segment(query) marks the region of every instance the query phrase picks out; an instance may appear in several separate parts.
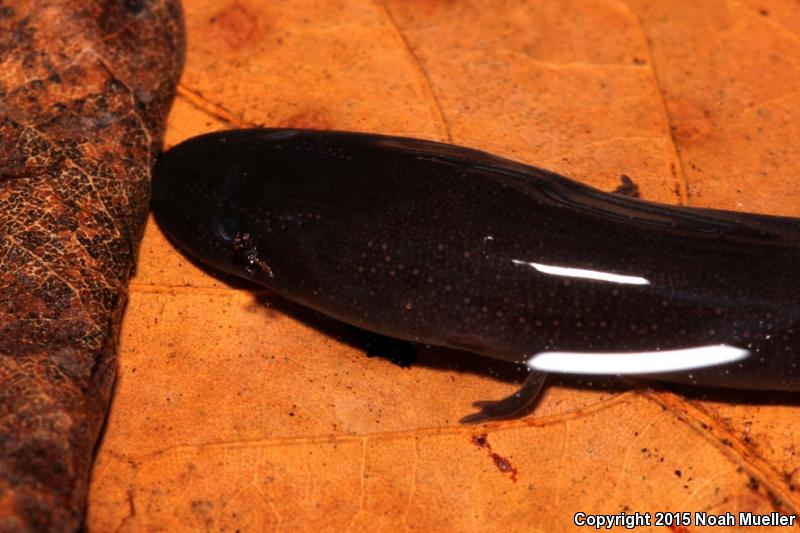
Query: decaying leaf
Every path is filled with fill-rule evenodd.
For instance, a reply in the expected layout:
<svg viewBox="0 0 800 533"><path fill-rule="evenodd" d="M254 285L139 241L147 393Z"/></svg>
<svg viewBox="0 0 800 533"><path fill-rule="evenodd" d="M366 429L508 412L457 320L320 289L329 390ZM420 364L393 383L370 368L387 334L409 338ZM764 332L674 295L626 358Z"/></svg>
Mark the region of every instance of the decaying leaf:
<svg viewBox="0 0 800 533"><path fill-rule="evenodd" d="M70 531L77 528L82 516L93 449L107 408L116 366L116 346L123 307L148 205L149 170L160 141L182 62L183 37L181 8L176 0L62 0L58 1L8 0L0 2L0 287L0 531Z"/></svg>

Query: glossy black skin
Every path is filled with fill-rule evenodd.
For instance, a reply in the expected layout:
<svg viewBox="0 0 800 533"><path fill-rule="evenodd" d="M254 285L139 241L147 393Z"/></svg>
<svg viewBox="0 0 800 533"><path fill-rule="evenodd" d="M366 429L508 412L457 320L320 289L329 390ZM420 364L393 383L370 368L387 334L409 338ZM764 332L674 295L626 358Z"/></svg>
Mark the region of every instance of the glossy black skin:
<svg viewBox="0 0 800 533"><path fill-rule="evenodd" d="M546 171L465 148L419 140L353 133L258 129L215 133L188 140L164 154L157 166L153 186L153 209L168 237L189 254L218 269L261 283L283 296L362 328L401 339L468 350L499 359L520 362L541 351L653 351L723 343L752 350L753 356L739 363L658 378L741 389L800 390L800 219L660 205L599 191ZM543 274L522 261L645 277L651 285L632 285Z"/></svg>

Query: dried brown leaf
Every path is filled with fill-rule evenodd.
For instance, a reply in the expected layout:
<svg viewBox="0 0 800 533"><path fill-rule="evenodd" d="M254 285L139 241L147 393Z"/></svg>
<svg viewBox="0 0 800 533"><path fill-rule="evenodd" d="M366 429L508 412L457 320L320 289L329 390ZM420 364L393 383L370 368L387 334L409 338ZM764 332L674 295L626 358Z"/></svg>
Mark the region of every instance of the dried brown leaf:
<svg viewBox="0 0 800 533"><path fill-rule="evenodd" d="M0 531L73 531L82 518L93 449L106 411L116 368L115 352L128 281L146 217L150 166L160 141L181 63L182 33L180 9L176 1L0 1L0 311Z"/></svg>

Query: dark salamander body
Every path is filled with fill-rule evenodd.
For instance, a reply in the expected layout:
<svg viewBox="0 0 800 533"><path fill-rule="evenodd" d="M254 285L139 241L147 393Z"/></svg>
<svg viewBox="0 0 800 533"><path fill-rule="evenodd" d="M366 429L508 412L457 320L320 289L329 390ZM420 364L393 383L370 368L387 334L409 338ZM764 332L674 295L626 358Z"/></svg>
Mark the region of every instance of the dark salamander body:
<svg viewBox="0 0 800 533"><path fill-rule="evenodd" d="M153 209L162 228L181 249L215 268L259 282L283 296L364 329L407 340L468 350L503 360L521 362L540 352L650 352L722 345L746 350L748 357L725 365L657 375L659 379L744 389L800 390L800 219L661 205L601 192L555 174L470 149L420 140L353 133L258 129L216 133L194 138L166 152L157 165L153 187ZM483 411L465 421L509 416L532 402L543 380L532 377L521 392L501 402L482 402Z"/></svg>

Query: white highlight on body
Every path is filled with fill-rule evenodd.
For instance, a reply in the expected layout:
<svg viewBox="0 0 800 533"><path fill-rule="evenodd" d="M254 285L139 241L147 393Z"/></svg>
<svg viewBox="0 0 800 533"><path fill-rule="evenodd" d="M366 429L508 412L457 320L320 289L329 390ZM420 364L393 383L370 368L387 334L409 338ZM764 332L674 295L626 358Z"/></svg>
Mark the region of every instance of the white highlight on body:
<svg viewBox="0 0 800 533"><path fill-rule="evenodd" d="M632 375L674 372L720 365L742 360L752 355L748 350L724 344L674 350L641 352L542 352L531 357L526 364L530 369L540 371L573 374Z"/></svg>
<svg viewBox="0 0 800 533"><path fill-rule="evenodd" d="M544 274L567 277L591 279L621 284L644 285L650 285L650 281L644 277L615 274L614 273L569 267L549 265L533 262L524 261L517 259L511 259L512 263L519 265L526 265L531 267Z"/></svg>

